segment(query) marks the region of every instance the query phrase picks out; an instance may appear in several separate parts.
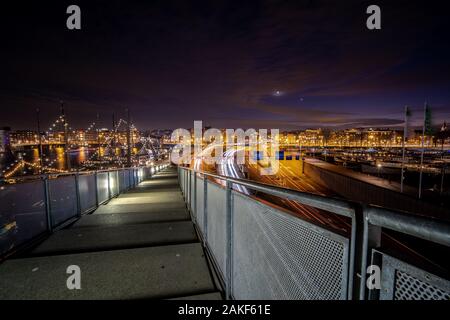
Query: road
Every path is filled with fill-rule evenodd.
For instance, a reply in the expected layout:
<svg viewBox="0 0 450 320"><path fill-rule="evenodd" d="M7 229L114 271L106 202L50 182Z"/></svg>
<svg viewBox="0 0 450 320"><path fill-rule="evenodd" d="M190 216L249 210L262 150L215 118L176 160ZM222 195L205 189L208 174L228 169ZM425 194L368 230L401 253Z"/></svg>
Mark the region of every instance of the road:
<svg viewBox="0 0 450 320"><path fill-rule="evenodd" d="M236 149L229 150L224 153L224 156L217 168L218 174L226 176L241 179L245 179L244 174L240 170L238 166L235 161L235 156L238 150ZM240 186L242 185L233 184L233 189L250 196L250 191L246 187Z"/></svg>
<svg viewBox="0 0 450 320"><path fill-rule="evenodd" d="M320 186L312 180L301 173L301 164L299 160L285 161L281 160L279 163L279 169L276 175L267 175L263 176L258 173L259 165L248 165L251 180L279 186L295 190L317 194L325 196L332 196L336 195L329 190ZM332 229L346 233L349 233L351 229L351 223L347 219L335 214L301 204L296 201L269 196L266 196L274 203L286 208L296 215L306 220L317 224L331 227Z"/></svg>
<svg viewBox="0 0 450 320"><path fill-rule="evenodd" d="M350 236L351 232L351 220L342 216L306 205L301 204L295 201L281 198L259 193L256 194L247 188L241 186L233 185L233 189L248 195L262 200L269 205L281 207L286 209L292 214L312 223L332 230L346 236ZM259 175L259 164L249 164L246 156L249 175L249 179L255 181L286 188L331 197L336 196L333 192L321 186L308 177L302 174L301 161L297 160L289 160L279 161L279 170L276 175ZM382 236L383 242L387 247L406 254L419 263L425 263L430 264L441 270L445 270L441 262L431 260L425 256L429 255L414 244L410 244L404 239L399 239L383 231ZM238 146L235 150L224 151L223 158L216 167L216 170L219 174L236 178L245 178L235 160L236 150L242 147ZM193 163L195 170L202 171L205 167L203 160L203 156L211 152L215 145L209 145ZM215 181L223 185L224 181Z"/></svg>
<svg viewBox="0 0 450 320"><path fill-rule="evenodd" d="M251 165L247 163L250 179L272 185L282 186L291 189L327 196L333 196L334 194L319 185L301 173L300 161L280 161L279 172L275 175L268 175L264 176L260 175L258 165ZM258 194L258 197L285 208L296 215L306 220L320 225L324 225L346 234L350 234L351 228L350 221L346 221L346 218L340 216L332 213L301 204L295 201L261 194ZM242 145L235 145L234 149L228 150L223 153L223 157L216 166L217 173L224 176L243 179L245 176L240 170L235 157L238 150L241 150L246 147ZM215 144L210 144L194 159L193 166L196 171L201 171L204 166L204 157L210 154L217 145ZM253 192L247 188L239 185L234 184L233 189L250 196ZM224 181L215 181L221 184L225 185Z"/></svg>
<svg viewBox="0 0 450 320"><path fill-rule="evenodd" d="M302 163L298 160L281 160L279 163L279 169L276 175L259 175L259 164L247 164L250 179L256 181L300 191L312 193L330 197L337 196L332 191L325 188L318 184L302 173ZM257 193L254 197L269 201L268 205L273 204L283 207L302 219L345 235L350 237L351 229L351 220L342 216L306 205L301 204L295 201ZM382 240L386 247L406 254L419 263L423 263L430 264L441 270L445 270L442 264L434 259L429 259L426 250L418 250L417 245L410 243L404 239L399 239L389 233L382 232ZM224 154L225 157L226 169L220 169L223 175L238 177L243 176L234 160L234 152L229 151Z"/></svg>

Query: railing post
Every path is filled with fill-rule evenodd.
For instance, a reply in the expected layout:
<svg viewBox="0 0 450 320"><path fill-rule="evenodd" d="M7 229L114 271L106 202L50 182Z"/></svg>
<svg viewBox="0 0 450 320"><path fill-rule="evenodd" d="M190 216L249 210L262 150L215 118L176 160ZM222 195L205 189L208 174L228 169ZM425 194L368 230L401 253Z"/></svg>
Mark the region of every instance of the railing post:
<svg viewBox="0 0 450 320"><path fill-rule="evenodd" d="M350 246L350 252L348 280L348 289L347 300L355 300L359 299L360 293L360 286L362 270L362 265L361 267L362 259L363 246L364 224L364 217L363 206L354 204L354 215L352 216Z"/></svg>
<svg viewBox="0 0 450 320"><path fill-rule="evenodd" d="M132 167L130 170L130 188L133 188L134 186L134 178L135 180L134 174L134 170Z"/></svg>
<svg viewBox="0 0 450 320"><path fill-rule="evenodd" d="M191 171L187 170L187 177L188 175L187 182L187 197L188 209L191 213L191 217L192 216L191 203Z"/></svg>
<svg viewBox="0 0 450 320"><path fill-rule="evenodd" d="M187 195L188 192L187 189L187 182L188 178L187 175L187 170L183 168L184 174L184 194L185 202L189 201L188 200Z"/></svg>
<svg viewBox="0 0 450 320"><path fill-rule="evenodd" d="M204 181L203 179L204 186L203 191L204 189L204 195L203 200L204 198L203 206L203 210L204 218L203 223L204 221L203 243L204 247L208 246L207 245L207 228L208 224L207 207L207 184L208 186L207 180L207 176L203 175Z"/></svg>
<svg viewBox="0 0 450 320"><path fill-rule="evenodd" d="M81 210L81 202L79 188L79 174L78 169L75 174L75 180L76 194L77 210L77 214L80 218L82 213Z"/></svg>
<svg viewBox="0 0 450 320"><path fill-rule="evenodd" d="M128 168L127 170L128 174L128 189L131 189L132 187L132 170Z"/></svg>
<svg viewBox="0 0 450 320"><path fill-rule="evenodd" d="M44 185L44 195L45 201L44 199L45 205L46 214L47 220L47 228L50 233L53 231L53 223L51 213L51 208L50 197L49 188L48 175L45 175L43 179Z"/></svg>
<svg viewBox="0 0 450 320"><path fill-rule="evenodd" d="M181 176L182 174L182 178L181 185L182 183L181 189L182 187L183 198L185 199L186 194L185 185L186 187L185 180L185 170L182 168L180 168Z"/></svg>
<svg viewBox="0 0 450 320"><path fill-rule="evenodd" d="M233 265L233 221L232 198L232 183L227 180L226 183L226 291L226 299L232 299L232 279L233 269L232 271Z"/></svg>
<svg viewBox="0 0 450 320"><path fill-rule="evenodd" d="M125 192L127 190L126 177L126 170L124 169L121 171L122 175L123 187L121 191L121 193Z"/></svg>
<svg viewBox="0 0 450 320"><path fill-rule="evenodd" d="M185 169L184 168L185 176L184 182L185 186L184 188L185 196L185 200L188 204L188 171Z"/></svg>
<svg viewBox="0 0 450 320"><path fill-rule="evenodd" d="M366 207L364 207L363 210L364 224L364 228L362 244L362 250L361 257L362 255L361 268L361 275L360 290L359 294L360 296L360 300L366 300L368 291L366 283L367 275L367 268L371 262L371 255L372 249L379 247L381 243L381 228L377 226L370 225Z"/></svg>
<svg viewBox="0 0 450 320"><path fill-rule="evenodd" d="M191 207L193 207L195 222L196 225L197 223L197 212L198 214L197 205L197 179L195 171L192 171L193 175L194 182L193 193L194 194L193 197L194 205Z"/></svg>
<svg viewBox="0 0 450 320"><path fill-rule="evenodd" d="M108 200L110 200L112 196L110 182L110 173L111 172L107 171L107 175L108 191Z"/></svg>
<svg viewBox="0 0 450 320"><path fill-rule="evenodd" d="M94 172L95 189L95 195L96 203L96 207L97 209L99 205L98 192L98 178L97 171Z"/></svg>

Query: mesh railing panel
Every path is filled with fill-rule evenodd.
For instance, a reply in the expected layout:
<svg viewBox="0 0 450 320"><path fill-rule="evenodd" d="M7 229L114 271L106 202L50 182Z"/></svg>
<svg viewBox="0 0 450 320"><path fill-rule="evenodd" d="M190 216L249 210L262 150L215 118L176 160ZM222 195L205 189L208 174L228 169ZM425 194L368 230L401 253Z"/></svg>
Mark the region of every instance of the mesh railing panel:
<svg viewBox="0 0 450 320"><path fill-rule="evenodd" d="M204 232L204 182L203 178L196 176L197 181L196 190L196 213L197 225L200 229L203 234Z"/></svg>
<svg viewBox="0 0 450 320"><path fill-rule="evenodd" d="M184 196L185 196L185 177L186 171L181 169L180 170L179 178L180 186L182 191Z"/></svg>
<svg viewBox="0 0 450 320"><path fill-rule="evenodd" d="M137 171L136 169L132 169L132 180L133 186L137 185L138 181L138 176Z"/></svg>
<svg viewBox="0 0 450 320"><path fill-rule="evenodd" d="M347 290L348 239L332 233L237 193L233 191L233 278L232 287L234 299L345 299Z"/></svg>
<svg viewBox="0 0 450 320"><path fill-rule="evenodd" d="M32 182L22 183L3 186L0 189L0 256L10 250L43 233L47 230L47 219L44 199L45 199L44 185L43 181L34 181Z"/></svg>
<svg viewBox="0 0 450 320"><path fill-rule="evenodd" d="M101 203L109 199L109 194L108 177L108 173L106 172L101 172L97 174L97 187L98 199L99 203Z"/></svg>
<svg viewBox="0 0 450 320"><path fill-rule="evenodd" d="M220 187L212 182L208 181L207 184L207 242L213 254L222 275L225 275L226 269L226 191L224 188Z"/></svg>
<svg viewBox="0 0 450 320"><path fill-rule="evenodd" d="M377 251L377 253L382 255L382 281L380 295L380 300L450 300L450 281L439 277L407 263L391 256Z"/></svg>
<svg viewBox="0 0 450 320"><path fill-rule="evenodd" d="M93 173L89 175L80 175L78 179L78 186L79 190L80 202L81 212L84 213L90 210L95 208L96 204L95 183L95 177Z"/></svg>
<svg viewBox="0 0 450 320"><path fill-rule="evenodd" d="M183 180L183 188L184 196L186 204L188 204L188 190L187 186L188 172L186 171L184 171Z"/></svg>
<svg viewBox="0 0 450 320"><path fill-rule="evenodd" d="M131 182L130 171L128 170L123 170L124 176L124 185L126 191L131 186Z"/></svg>
<svg viewBox="0 0 450 320"><path fill-rule="evenodd" d="M122 171L118 171L118 179L119 191L120 193L126 190L125 174L125 170L120 170Z"/></svg>
<svg viewBox="0 0 450 320"><path fill-rule="evenodd" d="M109 180L110 193L112 197L118 195L119 193L119 185L118 172L116 171L113 171L109 172Z"/></svg>
<svg viewBox="0 0 450 320"><path fill-rule="evenodd" d="M50 179L49 182L50 207L53 225L56 226L77 215L78 213L77 208L77 197L75 181L75 176L66 176L62 177L58 177L57 179Z"/></svg>
<svg viewBox="0 0 450 320"><path fill-rule="evenodd" d="M397 271L396 274L395 288L394 299L397 300L450 300L450 292L442 290L432 285L414 277L405 272Z"/></svg>
<svg viewBox="0 0 450 320"><path fill-rule="evenodd" d="M195 180L195 174L191 171L189 172L190 176L190 206L192 213L193 211L195 216Z"/></svg>

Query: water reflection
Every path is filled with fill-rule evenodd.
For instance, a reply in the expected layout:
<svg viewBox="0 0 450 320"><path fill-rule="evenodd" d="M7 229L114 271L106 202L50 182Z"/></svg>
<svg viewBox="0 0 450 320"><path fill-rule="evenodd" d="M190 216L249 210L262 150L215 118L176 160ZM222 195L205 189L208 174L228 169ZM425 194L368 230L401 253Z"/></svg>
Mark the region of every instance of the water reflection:
<svg viewBox="0 0 450 320"><path fill-rule="evenodd" d="M56 169L63 170L67 168L67 158L64 151L64 148L59 146L43 146L43 162L44 166L49 166ZM84 161L88 160L95 156L98 149L94 148L81 147L81 148L69 151L69 156L72 167L78 167L82 165ZM33 147L15 153L16 159L22 159L28 162L33 163L40 164L39 151L38 147ZM100 148L100 154L103 156L105 152L104 148ZM30 173L38 173L38 169L36 168L31 170L33 171Z"/></svg>
<svg viewBox="0 0 450 320"><path fill-rule="evenodd" d="M122 157L122 158L126 156L126 150L121 148L101 147L81 147L69 151L69 155L71 167L73 169L81 168L90 160L97 160L107 158L113 156ZM10 158L0 159L0 170L4 170L8 166L14 166L15 163L20 163L20 160L24 160L27 164L20 170L19 174L40 174L40 168L39 148L36 146L31 146L20 150L13 151ZM67 157L63 146L45 145L43 147L42 163L44 166L60 170L67 170ZM132 150L132 154L137 154L139 151L135 146Z"/></svg>

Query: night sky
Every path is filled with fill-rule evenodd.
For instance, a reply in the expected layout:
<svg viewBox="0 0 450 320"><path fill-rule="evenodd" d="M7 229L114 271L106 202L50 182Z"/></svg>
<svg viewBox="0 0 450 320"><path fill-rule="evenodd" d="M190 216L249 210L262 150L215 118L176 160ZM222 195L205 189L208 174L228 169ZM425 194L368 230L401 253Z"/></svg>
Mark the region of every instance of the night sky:
<svg viewBox="0 0 450 320"><path fill-rule="evenodd" d="M437 1L321 1L317 0L275 1L189 1L83 1L19 1L13 6L3 6L0 11L0 72L0 126L10 126L14 129L35 128L35 108L41 108L44 127L59 115L59 100L64 100L69 121L76 128L87 127L99 113L102 126L110 126L112 113L124 118L124 108L129 106L135 125L141 129L193 127L193 120L203 120L204 124L222 128L261 128L297 129L322 126L347 127L367 126L380 127L401 125L404 105L412 106L415 124L419 124L425 99L430 103L436 124L450 119L450 11ZM371 31L366 28L366 7L377 3L382 9L382 30ZM66 29L66 7L74 3L81 7L82 30L73 31Z"/></svg>

